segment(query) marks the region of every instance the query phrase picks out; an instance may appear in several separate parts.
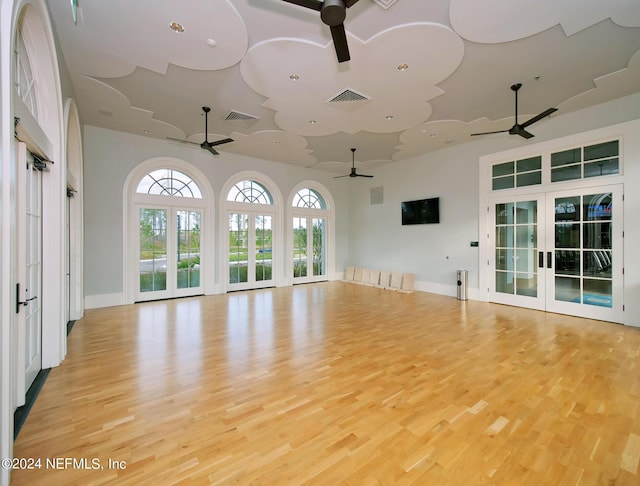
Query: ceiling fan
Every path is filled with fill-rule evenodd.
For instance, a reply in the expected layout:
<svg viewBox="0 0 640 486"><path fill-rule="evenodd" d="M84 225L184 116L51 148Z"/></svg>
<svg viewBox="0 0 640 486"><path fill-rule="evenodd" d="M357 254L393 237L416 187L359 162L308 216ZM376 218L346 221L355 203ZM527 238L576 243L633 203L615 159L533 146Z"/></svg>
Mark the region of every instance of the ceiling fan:
<svg viewBox="0 0 640 486"><path fill-rule="evenodd" d="M334 177L334 178L353 177L351 178L357 177L362 177L371 178L375 177L371 175L359 174L356 172L355 163L355 154L356 148L351 148L352 156L352 165L351 172L348 174Z"/></svg>
<svg viewBox="0 0 640 486"><path fill-rule="evenodd" d="M557 108L550 108L521 124L518 123L518 92L522 85L520 82L511 86L511 90L513 90L515 94L515 124L510 129L506 130L495 131L470 134L473 136L491 134L508 132L511 135L518 135L526 139L534 137L535 136L526 130L527 127L533 124L557 111Z"/></svg>
<svg viewBox="0 0 640 486"><path fill-rule="evenodd" d="M330 27L332 37L338 60L338 62L350 61L350 55L343 21L346 17L346 9L354 5L359 0L283 0L283 1L311 9L320 11L322 22Z"/></svg>
<svg viewBox="0 0 640 486"><path fill-rule="evenodd" d="M229 138L211 142L208 141L208 114L211 110L210 107L203 106L202 109L205 115L205 140L201 143L193 142L186 140L167 137L167 139L175 141L197 145L204 149L209 151L212 155L219 155L219 152L215 150L215 146L235 141L233 139Z"/></svg>

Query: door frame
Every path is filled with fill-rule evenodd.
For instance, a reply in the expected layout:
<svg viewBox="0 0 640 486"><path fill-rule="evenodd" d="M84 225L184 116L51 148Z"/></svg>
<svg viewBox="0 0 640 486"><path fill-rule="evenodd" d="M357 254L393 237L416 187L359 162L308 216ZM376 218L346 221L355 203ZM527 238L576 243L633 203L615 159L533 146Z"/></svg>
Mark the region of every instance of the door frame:
<svg viewBox="0 0 640 486"><path fill-rule="evenodd" d="M197 167L186 161L171 157L157 157L142 162L132 169L128 175L123 186L123 267L122 271L123 283L123 293L113 300L123 304L134 304L137 296L139 255L138 234L139 215L135 205L167 206L202 208L202 240L208 243L201 248L201 259L207 262L208 269L206 275L201 272L201 280L204 295L211 295L215 293L215 269L214 258L216 247L214 236L214 203L213 190L207 178ZM202 195L202 199L189 199L181 202L176 197L141 195L135 194L139 183L146 174L158 169L173 169L181 172L192 178L198 186Z"/></svg>
<svg viewBox="0 0 640 486"><path fill-rule="evenodd" d="M278 234L279 229L277 225L277 213L275 209L272 205L251 204L243 203L229 203L226 212L223 249L224 253L223 267L224 267L223 275L226 292L242 290L250 290L262 288L272 287L276 285L277 270L279 267L280 256L277 250L280 244ZM230 214L244 214L248 216L248 225L249 243L247 248L248 252L247 269L247 282L233 283L228 282L230 278L229 263L229 228L228 222ZM271 217L272 231L272 253L271 266L272 274L270 280L259 281L255 279L256 254L255 237L256 232L255 221L256 216L267 216ZM253 275L253 280L249 277Z"/></svg>
<svg viewBox="0 0 640 486"><path fill-rule="evenodd" d="M295 267L294 262L291 262L291 277L293 284L310 283L328 280L328 240L329 242L328 233L329 219L325 211L313 210L306 210L308 211L293 212L289 219L291 236L291 251L288 258L293 258L294 244L294 235L295 229L293 225L294 218L306 219L307 223L307 239L306 243L307 255L307 275L298 277L293 275L293 270ZM323 242L324 254L324 263L325 273L316 275L313 271L313 224L314 220L324 220Z"/></svg>
<svg viewBox="0 0 640 486"><path fill-rule="evenodd" d="M259 172L250 170L234 173L223 185L220 195L219 226L220 230L219 235L220 241L218 259L220 263L219 270L220 283L219 292L224 293L232 290L241 290L243 289L230 287L229 278L228 256L229 252L228 213L253 213L273 215L272 228L272 281L271 286L279 287L287 284L284 274L283 262L284 248L283 199L278 186L271 178ZM272 199L272 204L262 204L243 202L227 201L229 193L236 184L246 180L251 180L257 182L269 191Z"/></svg>
<svg viewBox="0 0 640 486"><path fill-rule="evenodd" d="M166 272L166 287L164 291L140 292L139 287L139 266L137 267L138 283L138 288L136 292L136 302L150 301L171 298L202 295L204 291L203 282L207 273L208 265L205 256L202 251L202 243L205 240L201 239L200 282L199 287L192 287L181 289L177 287L177 270L173 260L177 252L177 240L176 235L177 227L176 216L178 211L200 211L201 229L202 236L206 231L206 208L199 205L167 205L136 203L133 208L138 216L138 230L134 232L136 248L140 248L139 214L141 209L149 209L166 210L167 216L166 235L167 233L166 250L167 267ZM165 202L175 202L173 203L192 201L189 199L167 197ZM174 282L170 287L169 282Z"/></svg>
<svg viewBox="0 0 640 486"><path fill-rule="evenodd" d="M557 313L621 323L623 319L623 290L624 286L623 265L624 260L623 245L623 219L624 209L622 184L607 184L531 194L495 197L490 200L488 220L495 222L495 205L506 202L537 201L537 256L541 256L542 266L536 263L538 288L537 298L495 292L495 230L491 228L488 235L489 254L487 263L489 270L487 277L488 285L488 301L498 303ZM583 196L590 194L611 193L613 197L613 213L612 222L614 234L612 236L612 307L603 307L556 300L555 295L556 260L555 235L555 199L561 197ZM581 283L584 278L589 277L580 277ZM583 246L578 251L583 252Z"/></svg>
<svg viewBox="0 0 640 486"><path fill-rule="evenodd" d="M490 201L494 198L533 195L541 193L551 193L589 188L620 185L624 188L625 176L625 136L632 136L633 121L563 137L479 157L479 178L478 231L480 245L478 264L478 285L477 294L471 291L469 295L476 295L478 300L489 302L490 286L490 255L494 250L488 242L492 229L492 222L490 218ZM620 144L619 174L560 182L550 182L550 154L580 146L600 143L617 138ZM542 184L511 189L492 190L492 165L504 162L542 155ZM618 322L628 324L629 313L621 312ZM625 289L625 280L623 275L621 291L623 299L630 297ZM624 257L626 244L623 240L622 251Z"/></svg>

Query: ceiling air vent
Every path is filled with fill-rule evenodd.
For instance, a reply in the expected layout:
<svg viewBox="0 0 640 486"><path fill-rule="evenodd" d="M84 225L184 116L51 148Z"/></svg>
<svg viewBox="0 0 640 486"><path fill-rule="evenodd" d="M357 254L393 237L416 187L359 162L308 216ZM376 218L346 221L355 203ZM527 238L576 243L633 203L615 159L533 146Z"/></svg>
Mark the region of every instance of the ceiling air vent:
<svg viewBox="0 0 640 486"><path fill-rule="evenodd" d="M244 127L249 127L253 125L259 118L259 117L249 114L233 110L232 109L223 119L223 121L239 126Z"/></svg>
<svg viewBox="0 0 640 486"><path fill-rule="evenodd" d="M326 102L337 108L347 111L352 111L371 101L369 97L349 89L344 90Z"/></svg>

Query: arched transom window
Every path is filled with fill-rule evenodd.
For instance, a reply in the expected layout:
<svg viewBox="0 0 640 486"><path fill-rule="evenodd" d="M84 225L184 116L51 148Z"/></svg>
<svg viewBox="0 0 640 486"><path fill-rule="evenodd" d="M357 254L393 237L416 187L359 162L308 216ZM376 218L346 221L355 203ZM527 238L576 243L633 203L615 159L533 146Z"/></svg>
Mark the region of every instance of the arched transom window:
<svg viewBox="0 0 640 486"><path fill-rule="evenodd" d="M15 83L18 95L28 108L35 119L38 120L38 115L36 97L36 81L33 72L26 44L22 32L22 27L17 32L17 41L15 54L16 58Z"/></svg>
<svg viewBox="0 0 640 486"><path fill-rule="evenodd" d="M136 192L140 194L159 195L180 197L202 199L202 194L200 189L194 180L186 174L173 169L159 169L151 172L144 176L138 185Z"/></svg>
<svg viewBox="0 0 640 486"><path fill-rule="evenodd" d="M293 199L292 206L297 208L316 209L326 209L326 204L323 197L316 191L312 189L308 188L304 188L297 192Z"/></svg>
<svg viewBox="0 0 640 486"><path fill-rule="evenodd" d="M273 199L269 191L261 184L253 180L244 180L235 184L230 190L227 197L227 201L239 202L255 204L260 204L273 205Z"/></svg>

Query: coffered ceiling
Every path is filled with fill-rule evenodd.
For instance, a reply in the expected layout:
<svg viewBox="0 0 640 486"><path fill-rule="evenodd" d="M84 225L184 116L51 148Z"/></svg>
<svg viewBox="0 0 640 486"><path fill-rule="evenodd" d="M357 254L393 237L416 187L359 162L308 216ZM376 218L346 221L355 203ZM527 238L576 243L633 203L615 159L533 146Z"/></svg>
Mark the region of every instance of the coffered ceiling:
<svg viewBox="0 0 640 486"><path fill-rule="evenodd" d="M522 82L519 94L520 123L552 106L559 109L554 116L640 91L640 3L636 0L539 0L535 2L514 0L360 0L347 10L345 24L351 60L339 64L328 26L324 25L317 11L278 0L81 0L75 25L70 2L49 0L49 7L84 123L160 139L177 138L199 143L205 138L202 106L209 106L208 140L231 137L234 141L217 147L223 160L225 152L243 154L300 166L343 172L351 165L351 147L357 147L357 167L374 167L474 139L471 133L509 129L514 123L514 96L509 86ZM182 33L169 28L172 23L181 24ZM537 124L527 129L535 135ZM510 137L504 133L486 137ZM522 144L532 142L516 136Z"/></svg>

